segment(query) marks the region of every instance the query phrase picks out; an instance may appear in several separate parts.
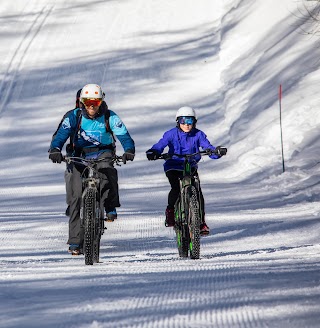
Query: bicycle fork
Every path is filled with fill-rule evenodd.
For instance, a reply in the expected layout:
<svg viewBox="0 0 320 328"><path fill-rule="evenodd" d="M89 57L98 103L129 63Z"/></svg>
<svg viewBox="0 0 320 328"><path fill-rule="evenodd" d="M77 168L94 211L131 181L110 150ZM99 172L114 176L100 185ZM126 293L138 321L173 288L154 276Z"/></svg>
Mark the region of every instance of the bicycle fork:
<svg viewBox="0 0 320 328"><path fill-rule="evenodd" d="M83 187L84 186L81 200L80 217L80 226L84 228L84 210L85 212L84 203L85 198L86 200L87 195L89 192L89 190L93 190L93 191L97 196L99 195L98 191L99 185L99 179L89 177L89 178L84 179L83 183ZM101 217L101 212L100 203L100 199L96 199L95 210L95 220L99 220L102 218L103 220L103 217Z"/></svg>
<svg viewBox="0 0 320 328"><path fill-rule="evenodd" d="M188 229L184 229L189 225L188 218L188 207L187 202L185 198L186 193L186 189L191 185L191 177L184 177L180 182L180 193L179 197L176 202L175 207L175 221L178 228L181 232L182 233L184 238L188 238L187 233Z"/></svg>

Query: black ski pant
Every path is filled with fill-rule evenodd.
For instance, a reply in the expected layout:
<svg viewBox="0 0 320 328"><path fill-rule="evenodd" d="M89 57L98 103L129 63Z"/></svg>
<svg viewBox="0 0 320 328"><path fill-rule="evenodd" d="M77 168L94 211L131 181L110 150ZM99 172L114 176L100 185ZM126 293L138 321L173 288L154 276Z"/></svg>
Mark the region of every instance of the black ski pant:
<svg viewBox="0 0 320 328"><path fill-rule="evenodd" d="M71 165L69 163L65 171L64 175L66 191L66 202L68 206L70 206L72 197L72 169L68 167Z"/></svg>
<svg viewBox="0 0 320 328"><path fill-rule="evenodd" d="M173 209L176 201L178 199L180 192L180 180L183 176L183 172L178 170L170 170L166 172L166 175L169 181L171 188L168 195L168 208L169 208ZM199 198L200 208L202 209L203 217L203 221L204 223L205 212L205 208L204 199L200 184L200 179L199 181ZM198 178L199 179L198 173L196 170L194 173Z"/></svg>
<svg viewBox="0 0 320 328"><path fill-rule="evenodd" d="M75 164L72 168L71 182L72 190L72 194L70 206L69 231L69 235L68 244L75 244L82 245L83 243L84 234L83 230L80 226L80 212L82 192L82 180L81 175L84 170L84 166ZM97 164L97 169L99 173L100 180L101 200L104 207L108 211L116 207L120 207L118 186L118 177L117 170L114 168L111 153L105 153L100 156L108 159Z"/></svg>
<svg viewBox="0 0 320 328"><path fill-rule="evenodd" d="M66 169L64 174L66 193L66 202L68 206L69 207L70 207L72 195L72 168L73 164L71 163L66 163ZM67 144L66 147L66 155L70 157L71 156L73 156L73 147L71 144Z"/></svg>

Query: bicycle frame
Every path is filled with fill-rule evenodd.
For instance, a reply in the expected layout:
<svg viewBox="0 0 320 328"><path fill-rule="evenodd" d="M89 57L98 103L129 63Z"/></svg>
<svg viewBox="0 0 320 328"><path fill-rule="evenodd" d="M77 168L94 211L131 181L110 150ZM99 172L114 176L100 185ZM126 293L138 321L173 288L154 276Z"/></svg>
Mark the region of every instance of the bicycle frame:
<svg viewBox="0 0 320 328"><path fill-rule="evenodd" d="M95 215L97 220L103 218L101 218L101 214L103 214L103 209L102 205L100 201L101 192L100 187L100 179L98 176L97 172L93 166L94 165L90 165L85 168L88 169L88 175L86 178L83 174L82 177L82 199L80 213L80 221L81 227L84 227L84 210L85 208L83 200L84 200L87 194L89 189L93 189L94 193L98 196L97 200L99 204L99 208L95 208ZM101 234L102 235L104 231L104 229L103 228Z"/></svg>
<svg viewBox="0 0 320 328"><path fill-rule="evenodd" d="M100 180L99 173L96 168L98 163L106 159L107 158L93 159L87 159L79 157L65 157L65 159L68 163L73 162L77 164L85 166L85 168L82 173L82 190L80 214L80 227L84 229L84 246L85 264L88 265L99 262L100 246L100 240L105 230L104 223L104 204L102 204L101 199ZM118 165L121 160L121 156L114 156L113 161Z"/></svg>
<svg viewBox="0 0 320 328"><path fill-rule="evenodd" d="M182 206L184 207L183 196L185 193L185 189L186 189L190 186L191 186L195 187L198 195L199 196L199 195L200 189L200 181L198 175L192 173L192 169L191 165L189 161L189 157L185 157L184 160L183 171L183 175L179 182L180 182L180 196L176 202L180 201ZM203 214L203 210L200 205L201 218ZM199 205L200 203L200 197L199 197L198 197Z"/></svg>
<svg viewBox="0 0 320 328"><path fill-rule="evenodd" d="M180 193L174 207L175 223L174 229L175 229L179 254L180 257L188 257L189 251L191 259L199 259L200 255L200 224L203 218L203 209L200 200L200 181L197 174L192 171L192 167L190 161L193 157L199 154L202 155L209 155L215 153L215 151L210 152L204 151L203 151L192 154L187 154L183 155L179 154L163 154L158 158L167 159L175 156L184 158L183 169L183 175L179 182L180 186Z"/></svg>
<svg viewBox="0 0 320 328"><path fill-rule="evenodd" d="M180 257L188 257L188 253L190 252L190 257L194 259L199 258L199 255L193 254L194 248L199 250L197 253L200 254L200 236L196 237L198 242L198 246L194 244L193 237L196 236L195 229L197 229L199 235L200 233L200 225L201 219L199 211L200 206L199 197L199 187L197 175L192 174L192 169L188 157L184 157L183 175L179 182L180 186L180 193L175 205L174 214L175 212L175 229L177 240L177 244ZM190 207L190 198L195 193L197 201L194 203L192 209Z"/></svg>

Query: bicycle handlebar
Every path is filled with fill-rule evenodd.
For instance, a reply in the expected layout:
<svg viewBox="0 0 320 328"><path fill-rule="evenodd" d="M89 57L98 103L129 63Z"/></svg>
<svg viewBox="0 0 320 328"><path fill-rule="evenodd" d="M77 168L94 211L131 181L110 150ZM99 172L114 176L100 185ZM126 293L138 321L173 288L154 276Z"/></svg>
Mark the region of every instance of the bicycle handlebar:
<svg viewBox="0 0 320 328"><path fill-rule="evenodd" d="M209 156L215 154L215 155L219 155L219 152L215 150L203 150L205 151L200 151L195 153L189 154L179 154L171 153L173 154L168 153L164 153L160 155L157 159L164 159L166 160L171 158L174 156L175 156L188 159L189 158L193 157L197 155L201 155L202 156L207 155Z"/></svg>
<svg viewBox="0 0 320 328"><path fill-rule="evenodd" d="M91 164L92 165L105 160L109 160L111 158L106 158L106 157L94 159L92 158L88 159L81 157L74 156L70 156L64 155L62 161L63 161L69 164L70 163L72 162L77 163L81 165ZM119 165L119 163L123 161L122 156L114 155L112 158L113 161L118 165Z"/></svg>

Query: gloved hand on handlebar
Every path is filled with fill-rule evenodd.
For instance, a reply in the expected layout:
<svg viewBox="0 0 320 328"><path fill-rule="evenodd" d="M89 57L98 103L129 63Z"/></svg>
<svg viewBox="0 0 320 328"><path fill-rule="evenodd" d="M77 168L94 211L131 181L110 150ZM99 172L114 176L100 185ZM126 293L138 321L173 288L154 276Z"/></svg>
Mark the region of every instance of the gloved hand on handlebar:
<svg viewBox="0 0 320 328"><path fill-rule="evenodd" d="M146 151L146 156L149 161L152 160L157 160L160 156L160 154L158 153L159 152L153 149L148 149L150 150Z"/></svg>
<svg viewBox="0 0 320 328"><path fill-rule="evenodd" d="M215 150L208 148L206 149L205 150L206 154L211 155L215 153Z"/></svg>
<svg viewBox="0 0 320 328"><path fill-rule="evenodd" d="M217 146L215 150L218 156L221 157L227 154L227 149L226 147L218 146Z"/></svg>
<svg viewBox="0 0 320 328"><path fill-rule="evenodd" d="M61 151L57 148L52 148L54 149L50 149L49 154L49 159L54 163L58 163L60 164L62 162L63 158Z"/></svg>
<svg viewBox="0 0 320 328"><path fill-rule="evenodd" d="M127 150L127 152L126 150L122 156L122 160L123 164L126 164L127 161L133 161L135 156L135 154L134 150L130 149Z"/></svg>

